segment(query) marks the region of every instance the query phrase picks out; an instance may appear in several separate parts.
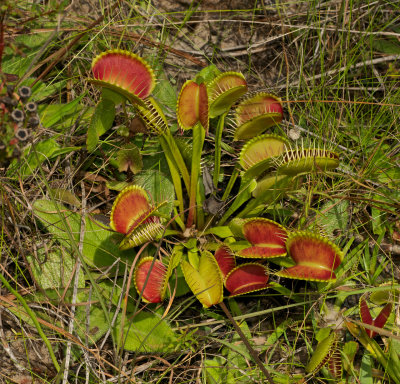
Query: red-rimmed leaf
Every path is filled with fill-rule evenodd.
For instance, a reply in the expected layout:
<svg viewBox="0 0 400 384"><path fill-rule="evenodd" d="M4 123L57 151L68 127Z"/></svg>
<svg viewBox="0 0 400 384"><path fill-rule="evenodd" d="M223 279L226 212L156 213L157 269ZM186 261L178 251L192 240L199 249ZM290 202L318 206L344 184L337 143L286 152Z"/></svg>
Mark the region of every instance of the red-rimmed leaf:
<svg viewBox="0 0 400 384"><path fill-rule="evenodd" d="M112 208L110 220L110 225L112 229L123 234L127 234L134 224L138 222L142 217L148 213L151 208L147 192L139 186L133 185L125 188L117 197Z"/></svg>
<svg viewBox="0 0 400 384"><path fill-rule="evenodd" d="M240 153L239 161L244 170L248 170L261 162L271 158L279 155L283 153L289 144L288 140L280 136L271 134L265 134L256 137L248 141L243 147Z"/></svg>
<svg viewBox="0 0 400 384"><path fill-rule="evenodd" d="M255 258L267 258L285 256L286 252L285 242L287 237L287 233L286 229L277 223L264 218L254 218L245 220L242 230L245 238L254 246L246 248L238 252L238 255L242 257Z"/></svg>
<svg viewBox="0 0 400 384"><path fill-rule="evenodd" d="M215 117L227 112L236 101L238 99L247 92L247 83L244 77L241 73L233 72L225 72L218 75L212 82L207 85L210 105L210 117Z"/></svg>
<svg viewBox="0 0 400 384"><path fill-rule="evenodd" d="M138 56L128 51L116 49L107 51L99 55L93 60L92 67L93 79L88 80L94 83L111 89L127 97L134 102L139 102L150 95L155 86L155 77L151 68L145 60Z"/></svg>
<svg viewBox="0 0 400 384"><path fill-rule="evenodd" d="M258 135L270 127L281 122L283 117L283 110L280 99L267 93L258 93L243 100L235 110L236 120L236 128L234 136L234 140L250 139Z"/></svg>
<svg viewBox="0 0 400 384"><path fill-rule="evenodd" d="M239 266L230 271L226 277L224 282L225 286L230 293L230 296L235 296L244 294L268 288L268 281L269 277L267 268L261 264L253 263L247 263Z"/></svg>
<svg viewBox="0 0 400 384"><path fill-rule="evenodd" d="M387 320L391 313L392 309L392 303L386 304L381 310L377 317L374 320L372 317L366 301L362 296L359 303L360 317L362 322L368 325L371 325L379 328L383 328ZM371 338L375 337L378 334L374 331L369 329L365 329L367 335Z"/></svg>
<svg viewBox="0 0 400 384"><path fill-rule="evenodd" d="M185 130L191 129L199 122L207 132L208 129L208 122L209 118L208 113L209 108L208 103L207 88L204 83L198 84L192 80L188 80L183 85L178 98L177 109L177 117L180 127Z"/></svg>
<svg viewBox="0 0 400 384"><path fill-rule="evenodd" d="M307 280L324 281L334 281L336 278L334 271L340 264L343 258L343 254L337 246L329 240L317 234L303 231L291 233L286 243L286 246L289 254L297 265L277 273L278 276L292 278Z"/></svg>
<svg viewBox="0 0 400 384"><path fill-rule="evenodd" d="M210 252L201 252L198 269L195 269L190 263L185 260L181 261L181 268L187 283L189 287L197 298L206 308L219 303L223 300L223 282L222 275L215 258Z"/></svg>
<svg viewBox="0 0 400 384"><path fill-rule="evenodd" d="M234 256L231 250L226 246L221 246L223 247L218 248L215 253L214 256L218 264L222 274L223 278L236 266L236 261Z"/></svg>
<svg viewBox="0 0 400 384"><path fill-rule="evenodd" d="M135 270L134 277L134 281L136 289L139 294L143 291L142 297L144 301L152 303L159 303L164 299L166 287L168 281L167 268L161 261L157 260L153 261L153 257L146 257L141 259Z"/></svg>

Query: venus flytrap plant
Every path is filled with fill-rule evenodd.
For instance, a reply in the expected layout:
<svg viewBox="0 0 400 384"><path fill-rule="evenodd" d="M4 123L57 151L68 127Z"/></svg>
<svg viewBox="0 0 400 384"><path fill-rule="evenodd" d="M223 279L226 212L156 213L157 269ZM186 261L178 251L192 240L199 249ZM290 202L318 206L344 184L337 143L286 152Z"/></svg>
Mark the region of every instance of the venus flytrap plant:
<svg viewBox="0 0 400 384"><path fill-rule="evenodd" d="M302 231L292 232L280 224L261 216L260 213L272 196L282 195L299 174L328 171L337 167L339 159L335 153L318 147L292 147L288 139L273 132L274 128L283 118L282 100L267 93L253 93L246 97L247 84L243 74L233 72L221 73L214 68L202 71L195 78L184 83L178 97L176 109L176 119L192 147L188 154L181 151L182 145L172 134L169 121L157 101L151 95L156 82L153 71L145 60L127 51L111 50L95 57L92 67L93 77L90 82L103 88L102 99L94 111L88 134L88 149L93 150L98 143L98 138L112 126L117 104L122 102L126 114L129 100L137 117L160 144L168 167L174 190L166 199L153 196L149 188L135 183L123 189L117 197L111 210L110 229L123 237L118 248L123 251L158 240L158 248L170 257L142 257L134 267L133 280L137 291L146 303L160 303L166 298L168 283L174 269L179 265L189 288L205 308L218 304L232 323L258 366L269 382L274 381L223 303L225 289L229 298L274 287L277 283L270 283L271 272L268 266L260 263L267 261L287 267L276 276L313 281L334 281L335 271L343 257L338 247L322 236ZM211 192L216 199L220 185L222 139L229 133L226 120L232 108L235 123L232 148L239 147L238 161L229 180L224 180L222 199L228 204L220 216L202 209L206 194L202 180L203 146L208 133L215 129L215 150ZM120 159L124 168L131 166L130 162L140 158L140 151L136 146L132 157ZM162 240L171 235L180 242L172 249ZM241 182L236 196L230 196L238 178ZM134 178L141 175L140 166L132 169L139 172ZM174 206L180 211L171 218ZM230 226L223 225L229 220Z"/></svg>

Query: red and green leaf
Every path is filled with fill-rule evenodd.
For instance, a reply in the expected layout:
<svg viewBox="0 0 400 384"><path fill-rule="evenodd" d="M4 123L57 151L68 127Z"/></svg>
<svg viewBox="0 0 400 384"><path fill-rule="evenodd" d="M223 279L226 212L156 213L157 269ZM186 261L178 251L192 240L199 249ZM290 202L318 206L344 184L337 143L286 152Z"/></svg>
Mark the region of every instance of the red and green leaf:
<svg viewBox="0 0 400 384"><path fill-rule="evenodd" d="M243 177L253 178L260 175L272 165L271 159L284 153L289 143L285 138L277 135L265 134L256 137L247 142L242 149L239 158L239 162L245 171Z"/></svg>
<svg viewBox="0 0 400 384"><path fill-rule="evenodd" d="M207 86L209 96L210 112L210 117L213 118L227 112L236 101L247 92L247 83L244 77L241 73L233 72L225 72L220 74L210 83Z"/></svg>
<svg viewBox="0 0 400 384"><path fill-rule="evenodd" d="M239 266L231 270L227 275L224 282L226 288L230 293L230 297L244 294L268 288L268 278L269 280L268 270L265 266L255 263L247 263Z"/></svg>
<svg viewBox="0 0 400 384"><path fill-rule="evenodd" d="M148 132L150 132L156 135L160 135L164 133L168 130L168 123L166 118L161 108L153 97L149 97L143 101L145 105L136 105L137 114L140 119L146 127Z"/></svg>
<svg viewBox="0 0 400 384"><path fill-rule="evenodd" d="M204 83L198 84L192 80L188 80L183 85L178 98L177 109L177 117L180 127L184 130L191 129L199 122L207 132L208 129L208 122L209 118L208 113L209 109L208 102L207 88Z"/></svg>
<svg viewBox="0 0 400 384"><path fill-rule="evenodd" d="M215 253L214 256L218 264L223 277L224 278L236 265L236 261L234 256L231 250L226 246L221 246L223 247L218 248Z"/></svg>
<svg viewBox="0 0 400 384"><path fill-rule="evenodd" d="M151 209L149 198L147 192L139 186L133 185L125 188L117 197L112 208L110 220L110 225L112 229L123 234L127 234L132 227L145 216L146 216Z"/></svg>
<svg viewBox="0 0 400 384"><path fill-rule="evenodd" d="M334 281L336 278L334 271L340 264L343 258L343 254L337 246L329 240L317 234L303 231L299 231L289 235L286 245L289 254L297 265L277 273L278 276L297 279L316 281Z"/></svg>
<svg viewBox="0 0 400 384"><path fill-rule="evenodd" d="M144 189L136 185L125 187L125 189L117 196L112 208L110 220L110 227L116 231L126 235L119 246L122 251L142 244L149 241L152 241L161 234L164 229L157 214L159 208L166 204L166 202L162 202L157 205L150 205L148 194Z"/></svg>
<svg viewBox="0 0 400 384"><path fill-rule="evenodd" d="M276 168L279 173L293 176L301 173L310 172L314 170L319 170L326 171L337 168L339 165L339 155L332 151L330 151L324 148L302 148L292 149L285 151L276 163Z"/></svg>
<svg viewBox="0 0 400 384"><path fill-rule="evenodd" d="M328 362L332 356L336 348L337 341L337 337L335 332L331 332L328 336L319 342L314 350L313 355L304 370L308 373L315 373L321 369Z"/></svg>
<svg viewBox="0 0 400 384"><path fill-rule="evenodd" d="M143 300L150 303L159 303L164 299L169 276L167 273L167 268L161 261L152 259L154 257L145 257L139 261L134 273L134 281L136 289L139 294L143 291L142 296Z"/></svg>
<svg viewBox="0 0 400 384"><path fill-rule="evenodd" d="M287 232L284 227L273 221L263 218L253 218L245 220L242 229L244 236L252 245L251 247L243 249L238 252L238 256L249 258L268 258L286 256L286 250L285 243L287 236Z"/></svg>
<svg viewBox="0 0 400 384"><path fill-rule="evenodd" d="M247 98L241 102L235 111L236 121L236 129L234 135L234 140L250 139L262 133L267 129L281 122L283 117L283 110L281 100L275 96L261 92Z"/></svg>
<svg viewBox="0 0 400 384"><path fill-rule="evenodd" d="M128 51L116 49L104 52L99 55L93 60L92 67L93 79L89 79L90 82L110 89L126 97L134 103L142 104L142 100L149 96L155 87L155 77L153 71L146 61L140 57Z"/></svg>

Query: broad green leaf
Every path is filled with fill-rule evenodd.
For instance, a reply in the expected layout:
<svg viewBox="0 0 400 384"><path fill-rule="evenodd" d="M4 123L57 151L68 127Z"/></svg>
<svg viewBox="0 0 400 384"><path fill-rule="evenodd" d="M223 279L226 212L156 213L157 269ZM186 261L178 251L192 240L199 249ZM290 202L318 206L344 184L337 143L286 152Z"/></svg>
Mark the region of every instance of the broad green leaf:
<svg viewBox="0 0 400 384"><path fill-rule="evenodd" d="M128 143L118 150L117 154L117 158L118 168L119 172L126 172L129 168L132 173L136 174L141 171L143 166L142 157L139 148L133 143Z"/></svg>
<svg viewBox="0 0 400 384"><path fill-rule="evenodd" d="M4 53L2 64L2 72L15 74L21 77L25 74L38 51L42 48L43 45L50 36L51 32L46 33L25 33L15 36L13 44L19 44L22 48L22 54L16 54L15 50L10 47L6 46Z"/></svg>
<svg viewBox="0 0 400 384"><path fill-rule="evenodd" d="M346 371L351 372L352 367L355 356L358 350L358 346L359 344L355 341L351 340L351 341L346 342L344 346L343 347L343 352L344 358L342 359L343 361L343 366Z"/></svg>
<svg viewBox="0 0 400 384"><path fill-rule="evenodd" d="M23 177L31 175L40 164L47 160L53 158L56 151L60 150L60 146L54 138L53 138L38 142L33 149L31 145L26 149L25 154L26 157L20 161L16 160L13 161L8 171L8 175L13 175L16 171Z"/></svg>
<svg viewBox="0 0 400 384"><path fill-rule="evenodd" d="M104 226L98 223L91 217L87 216L85 222L85 230L83 242L83 255L87 263L98 268L112 265L119 257L123 260L132 259L134 255L133 251L120 251L118 245L122 236L104 228ZM34 212L44 226L64 247L73 248L67 231L70 231L75 242L79 243L81 224L81 216L67 209L61 204L56 204L49 200L42 199L36 201L33 205ZM64 224L64 219L68 227L66 228ZM57 207L60 211L60 215L58 214Z"/></svg>
<svg viewBox="0 0 400 384"><path fill-rule="evenodd" d="M71 256L71 254L62 248L52 247L52 249L46 252L44 248L39 249L36 257L33 255L27 255L27 259L30 265L30 269L36 281L44 290L49 289L54 289L60 292L69 284L73 286L73 281L71 284L70 280L74 271L74 267L76 262ZM85 287L85 280L83 271L81 270L79 275L78 284L79 289Z"/></svg>
<svg viewBox="0 0 400 384"><path fill-rule="evenodd" d="M215 79L221 72L214 64L213 64L204 68L197 74L196 79L199 78L203 78L201 79L205 81L204 82L208 83Z"/></svg>
<svg viewBox="0 0 400 384"><path fill-rule="evenodd" d="M169 217L173 208L174 201L175 197L175 192L174 187L172 183L165 175L160 172L156 170L149 170L142 172L134 177L134 184L142 187L148 192L150 197L156 205L166 201L167 203L158 210L159 212L163 214L167 217Z"/></svg>
<svg viewBox="0 0 400 384"><path fill-rule="evenodd" d="M382 52L386 54L392 55L395 54L400 54L400 45L396 39L396 38L390 39L392 38L381 38L377 37L372 40L372 47L377 51Z"/></svg>
<svg viewBox="0 0 400 384"><path fill-rule="evenodd" d="M372 360L371 355L367 352L365 352L362 358L360 369L360 375L359 379L361 384L373 384L372 369Z"/></svg>
<svg viewBox="0 0 400 384"><path fill-rule="evenodd" d="M114 102L108 99L103 99L98 103L96 107L89 126L87 136L87 147L89 152L92 152L96 147L99 140L99 137L110 129L113 123L115 115L115 106Z"/></svg>
<svg viewBox="0 0 400 384"><path fill-rule="evenodd" d="M161 79L159 79L153 92L154 97L156 98L162 108L164 113L169 112L165 107L166 105L170 110L174 111L176 107L177 99L177 90L166 77L164 74Z"/></svg>
<svg viewBox="0 0 400 384"><path fill-rule="evenodd" d="M177 337L167 321L156 313L143 311L135 314L132 320L125 319L123 341L123 345L124 349L131 351L147 353L166 352L174 350L177 345ZM117 323L115 337L120 337L121 318L119 316Z"/></svg>
<svg viewBox="0 0 400 384"><path fill-rule="evenodd" d="M221 238L233 237L233 234L229 226L214 226L216 227L212 227L204 232L205 236L207 234L213 234Z"/></svg>
<svg viewBox="0 0 400 384"><path fill-rule="evenodd" d="M58 123L61 123L71 115L75 116L82 108L80 104L82 97L79 97L74 100L66 104L55 104L45 105L39 106L39 114L42 125L46 128L54 127L53 126Z"/></svg>
<svg viewBox="0 0 400 384"><path fill-rule="evenodd" d="M55 199L67 204L77 207L81 207L81 203L74 193L68 190L60 188L55 188L50 190Z"/></svg>
<svg viewBox="0 0 400 384"><path fill-rule="evenodd" d="M203 373L205 377L207 384L226 384L226 375L227 369L225 366L226 360L220 356L218 356L213 359L206 359L203 364L204 364Z"/></svg>
<svg viewBox="0 0 400 384"><path fill-rule="evenodd" d="M349 204L347 200L334 199L325 203L320 207L319 212L316 219L316 223L323 228L324 232L328 235L333 235L335 230L340 230L341 233L347 233L349 220Z"/></svg>
<svg viewBox="0 0 400 384"><path fill-rule="evenodd" d="M110 328L105 314L100 306L99 306L97 297L94 290L86 289L78 294L78 303L84 303L87 305L79 305L76 307L74 328L78 336L83 340L87 339L90 345L98 341ZM105 287L102 282L98 286L100 290L104 291Z"/></svg>
<svg viewBox="0 0 400 384"><path fill-rule="evenodd" d="M32 88L32 95L31 100L37 101L42 100L52 95L59 94L64 90L67 83L67 80L60 80L60 81L49 84L42 81L38 81ZM20 84L29 86L36 79L29 78Z"/></svg>

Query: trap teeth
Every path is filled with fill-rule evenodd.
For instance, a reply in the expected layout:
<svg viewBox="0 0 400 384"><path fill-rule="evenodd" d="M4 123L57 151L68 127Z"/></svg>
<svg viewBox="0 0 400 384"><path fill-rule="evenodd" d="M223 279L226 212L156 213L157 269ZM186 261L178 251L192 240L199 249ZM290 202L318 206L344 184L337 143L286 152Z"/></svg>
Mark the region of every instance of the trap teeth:
<svg viewBox="0 0 400 384"><path fill-rule="evenodd" d="M275 159L275 164L277 172L279 173L293 176L298 174L315 170L319 170L326 171L334 169L339 166L339 155L332 151L322 148L315 147L313 148L302 148L287 149L282 155Z"/></svg>

